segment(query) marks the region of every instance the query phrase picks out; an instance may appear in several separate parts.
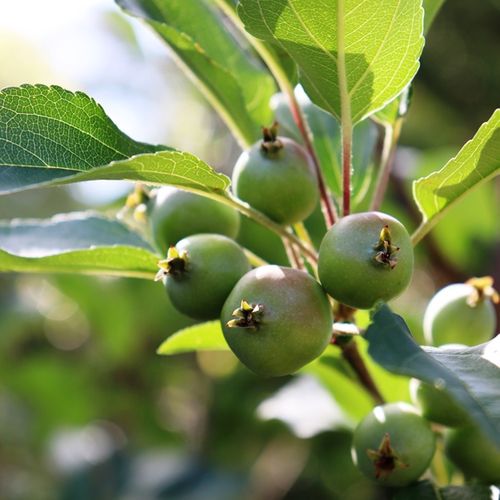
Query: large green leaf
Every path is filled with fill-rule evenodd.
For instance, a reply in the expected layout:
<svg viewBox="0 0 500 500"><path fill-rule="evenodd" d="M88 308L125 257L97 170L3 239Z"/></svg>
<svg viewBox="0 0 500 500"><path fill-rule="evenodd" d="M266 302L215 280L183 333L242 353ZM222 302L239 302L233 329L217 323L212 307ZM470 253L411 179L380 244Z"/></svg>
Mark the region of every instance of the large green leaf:
<svg viewBox="0 0 500 500"><path fill-rule="evenodd" d="M407 113L409 102L409 97L411 90L409 86L404 89L400 95L391 101L385 106L373 115L374 120L383 124L392 126L398 117ZM444 1L445 0L423 0L424 16L424 35L427 34L434 20Z"/></svg>
<svg viewBox="0 0 500 500"><path fill-rule="evenodd" d="M111 179L124 179L156 184L169 184L200 193L220 194L228 188L229 180L225 175L219 174L197 157L161 146L153 146L133 141L118 129L94 100L79 92L75 93L56 87L26 85L21 87L5 89L0 94L0 195L39 186L57 185L86 180Z"/></svg>
<svg viewBox="0 0 500 500"><path fill-rule="evenodd" d="M373 359L390 371L420 379L431 384L437 384L451 396L455 402L465 409L472 420L476 422L487 435L500 446L500 399L497 394L500 383L500 337L480 346L459 348L428 348L424 350L416 344L402 318L392 313L388 307L384 305L376 312L365 336L370 343L369 352Z"/></svg>
<svg viewBox="0 0 500 500"><path fill-rule="evenodd" d="M228 351L229 349L223 335L221 326L219 321L211 321L185 328L177 332L165 340L157 350L158 354L167 355L171 355L196 351Z"/></svg>
<svg viewBox="0 0 500 500"><path fill-rule="evenodd" d="M269 123L272 118L268 105L269 99L276 89L274 82L269 74L234 37L229 31L223 20L207 0L115 0L129 14L142 18L156 31L172 50L181 66L191 76L243 145L247 145L258 139L261 126Z"/></svg>
<svg viewBox="0 0 500 500"><path fill-rule="evenodd" d="M500 109L497 109L489 120L482 125L474 137L468 142L464 146L455 157L448 162L442 169L414 182L413 187L414 198L423 216L422 224L414 235L414 240L417 241L427 234L452 205L462 198L468 191L491 179L500 173Z"/></svg>
<svg viewBox="0 0 500 500"><path fill-rule="evenodd" d="M16 220L0 223L0 271L31 272L40 272L44 273L63 272L91 274L102 274L152 279L157 271L158 257L147 243L121 223L93 213L74 213L62 215L46 220Z"/></svg>
<svg viewBox="0 0 500 500"><path fill-rule="evenodd" d="M47 183L70 176L81 170L87 170L135 155L167 149L163 146L154 146L134 141L119 130L107 116L102 108L91 98L80 92L73 93L56 86L49 87L42 85L25 85L3 89L0 93L0 192L12 192Z"/></svg>
<svg viewBox="0 0 500 500"><path fill-rule="evenodd" d="M383 106L398 95L413 78L419 67L418 59L423 48L423 12L421 0L326 0L316 1L313 6L310 0L240 0L239 13L247 30L256 37L276 43L287 51L298 65L301 82L313 101L340 119L343 114L346 120L356 123Z"/></svg>

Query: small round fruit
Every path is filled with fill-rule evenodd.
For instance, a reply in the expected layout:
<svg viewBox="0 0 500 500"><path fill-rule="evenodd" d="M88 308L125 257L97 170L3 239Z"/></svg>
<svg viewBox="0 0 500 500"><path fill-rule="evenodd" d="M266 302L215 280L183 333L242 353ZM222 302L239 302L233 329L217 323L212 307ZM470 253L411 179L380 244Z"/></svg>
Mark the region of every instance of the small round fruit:
<svg viewBox="0 0 500 500"><path fill-rule="evenodd" d="M427 343L437 346L454 342L471 346L486 342L494 335L496 326L496 316L494 307L489 297L485 296L479 296L473 280L467 283L449 285L442 289L431 299L424 315L424 335Z"/></svg>
<svg viewBox="0 0 500 500"><path fill-rule="evenodd" d="M272 265L257 268L246 274L236 285L227 299L221 314L221 322L226 341L241 362L257 374L270 377L291 374L320 355L329 343L332 333L332 314L328 299L318 282L304 271Z"/></svg>
<svg viewBox="0 0 500 500"><path fill-rule="evenodd" d="M235 195L280 224L291 224L302 221L313 212L318 202L319 194L316 180L309 155L303 147L291 139L276 136L276 128L264 129L264 140L253 145L249 150L242 153L235 166L232 179Z"/></svg>
<svg viewBox="0 0 500 500"><path fill-rule="evenodd" d="M468 426L456 429L450 429L445 435L445 454L457 467L461 469L467 478L472 477L489 484L498 484L500 481L500 448L497 448L493 442L482 434L479 428L475 426Z"/></svg>
<svg viewBox="0 0 500 500"><path fill-rule="evenodd" d="M410 392L413 403L420 408L422 414L427 420L451 427L463 425L468 422L468 418L467 414L445 391L434 386L416 379L412 379L410 385Z"/></svg>
<svg viewBox="0 0 500 500"><path fill-rule="evenodd" d="M396 219L386 214L378 212L365 212L342 217L326 234L320 246L318 269L320 281L327 292L338 301L355 308L366 309L373 307L378 300L387 301L403 292L410 283L413 271L413 248L408 233L403 225Z"/></svg>
<svg viewBox="0 0 500 500"><path fill-rule="evenodd" d="M165 284L168 295L172 303L180 312L197 319L213 319L218 317L225 301L234 286L242 276L250 270L250 265L241 247L232 240L222 235L206 234L200 234L185 238L178 242L176 246L170 249L166 260L160 262L159 278L166 276Z"/></svg>
<svg viewBox="0 0 500 500"><path fill-rule="evenodd" d="M354 462L363 474L384 486L399 487L404 486L418 479L429 466L435 451L435 436L426 420L420 416L415 408L405 403L391 403L375 407L359 424L354 433L352 453Z"/></svg>
<svg viewBox="0 0 500 500"><path fill-rule="evenodd" d="M194 234L205 233L211 233L222 234L231 238L237 237L240 221L238 212L227 206L205 197L170 187L164 187L159 189L152 203L149 218L153 239L160 251L165 254L170 246L175 244L183 238Z"/></svg>

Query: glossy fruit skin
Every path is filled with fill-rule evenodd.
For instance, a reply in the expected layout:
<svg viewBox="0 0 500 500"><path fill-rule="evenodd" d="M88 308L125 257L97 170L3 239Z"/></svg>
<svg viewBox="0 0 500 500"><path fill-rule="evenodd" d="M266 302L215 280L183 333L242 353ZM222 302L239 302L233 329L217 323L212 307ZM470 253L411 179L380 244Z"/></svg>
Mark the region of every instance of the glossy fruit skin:
<svg viewBox="0 0 500 500"><path fill-rule="evenodd" d="M232 240L222 235L208 234L192 235L177 242L176 248L180 254L186 250L188 258L186 272L179 276L166 276L166 289L169 297L174 306L181 312L193 318L200 319L214 319L218 317L225 301L234 286L242 276L250 270L250 265L241 247Z"/></svg>
<svg viewBox="0 0 500 500"><path fill-rule="evenodd" d="M320 355L329 343L332 333L332 317L331 308L326 295L317 281L304 271L272 265L257 268L246 274L235 286L224 305L221 316L221 322L224 335L230 347L243 364L258 375L271 377L291 374ZM262 321L257 329L251 329L227 326L234 310L238 308L242 299L252 304L261 304L263 308Z"/></svg>
<svg viewBox="0 0 500 500"><path fill-rule="evenodd" d="M408 233L403 225L396 219L386 214L378 212L364 212L350 215L342 218L327 232L320 246L318 268L320 281L328 294L338 301L355 308L368 309L374 306L378 300L387 301L403 292L409 285L413 271L413 248ZM393 244L401 249L396 253L397 263L393 269L374 261L374 247L379 240L381 231L386 224L389 228Z"/></svg>
<svg viewBox="0 0 500 500"><path fill-rule="evenodd" d="M445 392L431 385L416 379L412 379L410 385L410 392L413 403L420 408L422 414L427 420L451 427L464 425L468 423L467 413Z"/></svg>
<svg viewBox="0 0 500 500"><path fill-rule="evenodd" d="M462 470L466 477L473 477L485 483L492 484L498 484L500 481L500 449L495 447L494 443L480 432L479 428L475 426L467 426L455 429L450 429L445 435L444 442L446 455L458 468Z"/></svg>
<svg viewBox="0 0 500 500"><path fill-rule="evenodd" d="M149 214L150 226L153 239L159 250L165 255L170 246L175 244L183 238L194 234L207 233L221 234L233 238L238 234L240 219L238 212L231 208L208 198L184 191L169 187L164 187L159 189L150 209Z"/></svg>
<svg viewBox="0 0 500 500"><path fill-rule="evenodd" d="M353 460L363 474L380 484L385 486L396 487L404 486L418 479L429 466L435 451L435 436L426 420L420 416L415 408L405 403L389 403L375 408L360 422L354 433L352 452ZM377 450L387 432L389 434L391 446L400 459L407 467L396 468L389 474L376 478L376 470L373 461L368 455L368 450Z"/></svg>
<svg viewBox="0 0 500 500"><path fill-rule="evenodd" d="M247 151L243 152L237 161L233 173L232 180L234 193L238 197L280 224L291 224L302 221L314 211L319 199L319 193L316 180L310 158L305 149L293 140L282 137L277 138L284 145L280 150L274 153L269 153L263 150L260 142L256 143Z"/></svg>
<svg viewBox="0 0 500 500"><path fill-rule="evenodd" d="M474 308L467 304L467 299L474 291L474 286L465 284L452 284L440 290L430 301L424 315L424 335L427 343L437 346L450 343L460 343L470 346L479 344L490 340L495 333L496 323L496 316L494 307L491 301L487 299L480 301Z"/></svg>

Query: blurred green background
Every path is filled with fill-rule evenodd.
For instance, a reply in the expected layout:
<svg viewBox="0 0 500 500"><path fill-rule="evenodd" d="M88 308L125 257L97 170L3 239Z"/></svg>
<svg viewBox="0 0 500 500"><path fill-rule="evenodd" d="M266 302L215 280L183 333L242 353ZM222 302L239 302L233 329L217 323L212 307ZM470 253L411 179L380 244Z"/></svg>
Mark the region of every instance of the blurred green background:
<svg viewBox="0 0 500 500"><path fill-rule="evenodd" d="M158 345L173 332L192 323L172 309L161 285L132 279L2 274L0 278L0 498L9 500L92 499L368 499L383 498L353 469L349 453L351 420L342 414L327 389L309 375L263 381L246 370L229 353L203 353L164 358L154 354ZM159 142L195 153L220 170L229 173L239 152L228 131L169 57L160 42L140 23L124 17L110 0L50 1L22 0L2 4L0 23L0 87L31 83L57 84L93 95L122 130L139 140ZM390 186L390 194L383 208L414 229L420 218L411 199L411 181L442 166L467 141L498 104L500 77L500 3L496 0L449 0L440 12L428 36ZM417 250L417 266L412 287L393 303L393 309L405 318L417 339L421 339L421 314L432 294L442 285L489 273L500 283L498 206L499 182L483 185L454 207ZM62 212L87 209L114 210L131 187L125 183L98 183L40 190L0 198L0 218L43 217ZM394 391L392 398L407 397L405 390ZM275 258L284 259L282 248L275 248ZM248 227L240 241L250 244Z"/></svg>

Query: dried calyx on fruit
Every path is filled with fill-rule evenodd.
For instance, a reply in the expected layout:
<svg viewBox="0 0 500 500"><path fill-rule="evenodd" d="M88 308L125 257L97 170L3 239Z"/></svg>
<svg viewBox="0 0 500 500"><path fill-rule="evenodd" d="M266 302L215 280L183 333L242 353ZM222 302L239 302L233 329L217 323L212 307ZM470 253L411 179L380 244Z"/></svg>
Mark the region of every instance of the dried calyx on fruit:
<svg viewBox="0 0 500 500"><path fill-rule="evenodd" d="M397 262L396 253L400 251L400 247L393 245L391 241L391 234L388 225L385 225L381 230L379 239L378 243L374 246L375 254L373 258L375 262L376 262L389 267L392 269L396 266Z"/></svg>
<svg viewBox="0 0 500 500"><path fill-rule="evenodd" d="M368 309L372 307L379 301L388 301L403 292L409 284L413 273L413 247L405 227L396 219L386 214L378 212L368 212L349 215L339 220L326 234L321 244L319 252L318 271L320 280L327 293L339 302L355 308Z"/></svg>
<svg viewBox="0 0 500 500"><path fill-rule="evenodd" d="M232 328L237 328L258 329L260 321L264 308L262 304L250 304L246 301L242 299L240 306L234 310L232 314L233 318L226 323L226 326Z"/></svg>
<svg viewBox="0 0 500 500"><path fill-rule="evenodd" d="M238 159L233 172L232 187L237 197L248 203L254 208L260 211L276 222L282 224L292 224L302 221L312 213L317 205L319 198L319 192L316 178L310 156L303 147L291 139L277 135L278 127L276 123L271 127L263 129L263 140L256 143L248 150L243 152Z"/></svg>
<svg viewBox="0 0 500 500"><path fill-rule="evenodd" d="M155 282L163 279L170 275L171 276L179 276L186 272L187 268L188 256L185 250L180 253L178 251L174 246L171 246L168 251L167 258L158 262L159 270L155 277Z"/></svg>
<svg viewBox="0 0 500 500"><path fill-rule="evenodd" d="M372 460L375 468L375 478L378 479L387 477L395 470L399 468L405 469L409 466L403 462L391 445L390 434L386 433L384 436L380 445L377 450L368 449L367 452L368 457Z"/></svg>
<svg viewBox="0 0 500 500"><path fill-rule="evenodd" d="M221 321L224 336L229 346L243 364L256 373L265 376L278 376L291 374L320 355L328 344L332 334L332 312L326 295L317 281L304 271L272 265L267 265L255 269L245 275L232 290L222 310Z"/></svg>
<svg viewBox="0 0 500 500"><path fill-rule="evenodd" d="M156 278L164 281L168 295L176 309L189 316L198 319L212 319L218 317L225 301L231 290L241 277L250 270L250 265L242 248L232 240L222 235L210 234L201 234L185 238L169 249L166 259L162 260L158 264L160 268Z"/></svg>

